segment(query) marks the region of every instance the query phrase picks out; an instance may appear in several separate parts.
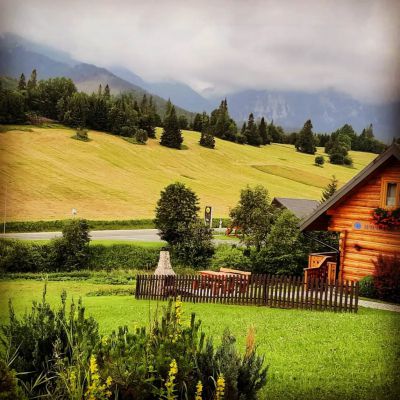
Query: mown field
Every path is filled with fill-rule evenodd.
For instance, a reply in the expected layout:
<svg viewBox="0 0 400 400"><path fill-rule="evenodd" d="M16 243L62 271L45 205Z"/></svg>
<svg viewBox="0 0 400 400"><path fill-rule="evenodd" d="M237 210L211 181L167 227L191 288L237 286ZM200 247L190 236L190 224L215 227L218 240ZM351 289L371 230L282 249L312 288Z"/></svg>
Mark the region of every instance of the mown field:
<svg viewBox="0 0 400 400"><path fill-rule="evenodd" d="M269 375L268 384L261 394L260 399L364 399L398 399L400 393L398 369L400 346L398 331L400 324L400 314L361 308L358 314L273 309L261 307L231 306L215 304L195 304L185 303L183 309L188 320L191 312L196 312L203 323L203 330L217 339L227 326L237 338L239 347L243 350L247 328L254 324L259 351L265 354L265 363L269 365ZM113 289L132 289L133 285L111 285L86 281L59 281L48 283L47 299L54 305L59 304L61 291L66 288L70 299L82 297L88 314L92 315L99 321L101 332L107 334L118 326L127 324L131 328L147 324L162 303L139 301L128 295L117 296L103 295ZM16 312L20 314L29 309L32 300L40 300L44 282L27 280L2 280L0 284L0 323L7 321L7 300L12 298Z"/></svg>
<svg viewBox="0 0 400 400"><path fill-rule="evenodd" d="M354 168L327 164L322 168L314 166L314 156L297 153L292 145L275 144L259 148L239 145L217 139L215 151L199 146L199 133L184 131L185 150L174 150L160 146L158 140L149 140L147 145L135 145L115 136L89 130L90 142L83 142L71 139L75 131L58 126L53 128L19 127L7 131L10 127L2 127L0 135L0 204L4 204L5 194L7 199L6 216L9 221L48 220L69 218L73 207L77 208L79 217L90 219L118 220L152 218L154 214L154 209L162 188L175 181L184 182L197 193L201 201L201 206L214 205L214 217L225 217L238 200L240 189L248 185L263 184L273 196L319 199L323 188L334 173L341 184L345 183L376 156L368 153L351 152L354 162ZM317 152L322 155L322 148Z"/></svg>

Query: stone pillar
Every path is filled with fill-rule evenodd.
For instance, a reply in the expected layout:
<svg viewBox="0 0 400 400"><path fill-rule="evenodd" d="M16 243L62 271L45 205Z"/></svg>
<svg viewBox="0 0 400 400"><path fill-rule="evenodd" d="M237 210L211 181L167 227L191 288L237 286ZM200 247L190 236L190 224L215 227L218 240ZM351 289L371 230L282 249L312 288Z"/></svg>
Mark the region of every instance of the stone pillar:
<svg viewBox="0 0 400 400"><path fill-rule="evenodd" d="M172 268L170 260L170 255L168 251L160 251L160 253L158 265L154 273L156 275L176 275Z"/></svg>

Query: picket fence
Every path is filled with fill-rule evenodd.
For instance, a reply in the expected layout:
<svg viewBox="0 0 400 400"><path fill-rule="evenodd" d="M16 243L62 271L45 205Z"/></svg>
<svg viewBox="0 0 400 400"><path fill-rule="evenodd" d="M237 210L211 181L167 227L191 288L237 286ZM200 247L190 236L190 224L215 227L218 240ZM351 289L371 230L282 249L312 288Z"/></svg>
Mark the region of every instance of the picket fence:
<svg viewBox="0 0 400 400"><path fill-rule="evenodd" d="M136 299L165 300L172 297L176 299L179 295L183 301L191 302L214 303L265 306L281 308L341 311L348 312L358 312L358 298L359 286L358 282L348 281L332 284L323 279L313 278L306 283L302 277L280 276L274 276L262 274L255 274L248 276L220 276L222 277L194 275L160 276L152 275L137 275L135 295Z"/></svg>

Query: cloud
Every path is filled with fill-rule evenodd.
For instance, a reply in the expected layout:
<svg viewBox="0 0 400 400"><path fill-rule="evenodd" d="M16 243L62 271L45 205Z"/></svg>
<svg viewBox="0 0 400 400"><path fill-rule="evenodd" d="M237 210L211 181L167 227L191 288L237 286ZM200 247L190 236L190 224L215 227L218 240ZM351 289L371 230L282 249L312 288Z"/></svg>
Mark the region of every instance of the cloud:
<svg viewBox="0 0 400 400"><path fill-rule="evenodd" d="M123 65L149 81L174 80L185 82L199 91L220 95L244 89L297 90L312 92L324 89L333 89L345 92L358 99L371 102L380 102L400 98L400 23L400 2L379 0L293 1L145 1L3 0L0 5L2 31L10 31L68 52L76 59L102 66Z"/></svg>

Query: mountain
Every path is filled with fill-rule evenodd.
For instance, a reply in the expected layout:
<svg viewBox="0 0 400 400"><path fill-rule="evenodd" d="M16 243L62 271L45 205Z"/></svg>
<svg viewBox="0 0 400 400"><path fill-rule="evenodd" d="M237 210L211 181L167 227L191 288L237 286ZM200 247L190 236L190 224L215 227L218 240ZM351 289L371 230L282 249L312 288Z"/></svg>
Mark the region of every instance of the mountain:
<svg viewBox="0 0 400 400"><path fill-rule="evenodd" d="M58 76L63 76L71 78L79 90L89 93L96 92L100 84L104 85L109 84L112 94L118 94L124 92L131 92L136 99L140 101L144 94L152 95L159 114L164 115L167 101L159 96L154 95L145 89L139 86L129 82L115 75L108 70L92 64L82 63L68 63L54 60L46 55L38 53L27 48L30 42L23 40L18 41L18 36L6 34L0 37L0 75L16 78L23 72L28 79L32 70L36 68L39 79L45 79ZM176 107L178 114L182 114L191 119L192 113L180 107ZM45 50L49 54L52 52ZM53 53L58 54L55 50Z"/></svg>
<svg viewBox="0 0 400 400"><path fill-rule="evenodd" d="M129 82L140 86L148 91L166 99L170 99L174 104L178 106L193 112L201 112L205 111L210 112L213 108L213 103L203 97L189 86L183 83L175 81L157 82L146 82L139 76L126 68L118 66L109 67L114 74Z"/></svg>
<svg viewBox="0 0 400 400"><path fill-rule="evenodd" d="M238 121L246 121L250 112L257 118L264 116L267 120L283 126L287 130L299 130L307 119L311 119L314 127L314 132L332 132L347 123L351 124L356 131L360 132L372 122L376 136L389 143L393 137L399 137L400 127L400 102L380 105L374 105L362 103L345 94L330 90L322 91L315 93L272 91L262 90L263 91L247 90L227 96L229 110L234 119Z"/></svg>

